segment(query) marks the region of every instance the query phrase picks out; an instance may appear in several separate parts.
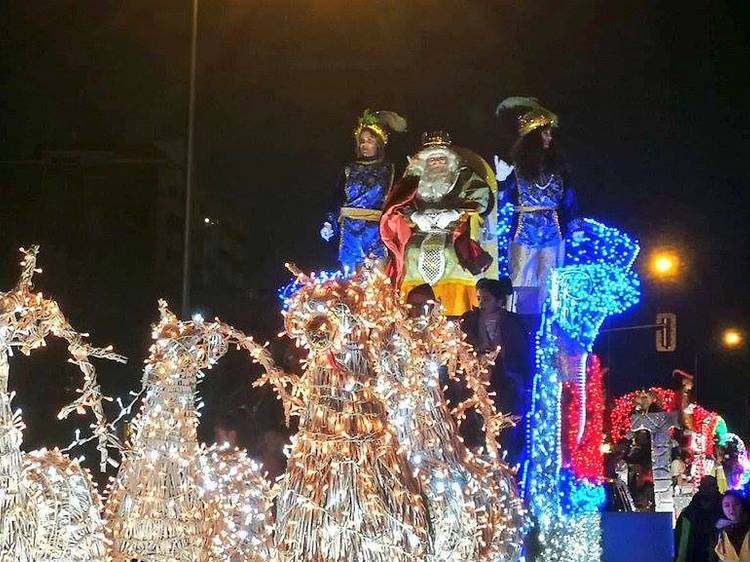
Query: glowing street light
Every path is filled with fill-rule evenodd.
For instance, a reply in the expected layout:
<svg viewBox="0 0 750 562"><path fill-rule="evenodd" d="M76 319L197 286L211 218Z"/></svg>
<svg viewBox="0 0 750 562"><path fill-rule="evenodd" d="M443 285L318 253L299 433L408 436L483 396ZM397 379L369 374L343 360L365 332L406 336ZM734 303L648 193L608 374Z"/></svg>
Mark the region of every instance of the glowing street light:
<svg viewBox="0 0 750 562"><path fill-rule="evenodd" d="M658 278L666 278L675 277L678 271L680 262L679 257L675 252L666 250L657 250L652 256L649 264L652 274Z"/></svg>
<svg viewBox="0 0 750 562"><path fill-rule="evenodd" d="M742 332L734 328L729 328L724 330L721 337L722 342L725 348L736 349L742 345L744 340Z"/></svg>

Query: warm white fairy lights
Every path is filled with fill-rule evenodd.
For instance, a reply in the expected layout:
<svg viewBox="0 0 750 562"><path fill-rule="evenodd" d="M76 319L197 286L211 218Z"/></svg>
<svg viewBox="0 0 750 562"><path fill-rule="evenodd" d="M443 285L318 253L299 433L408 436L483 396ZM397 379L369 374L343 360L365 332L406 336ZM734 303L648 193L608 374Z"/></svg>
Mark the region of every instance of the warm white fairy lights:
<svg viewBox="0 0 750 562"><path fill-rule="evenodd" d="M512 472L501 462L497 434L510 420L495 410L488 388L487 367L465 342L458 327L437 313L423 322L412 322L385 275L367 267L351 279L315 280L299 275L299 288L289 297L284 315L287 334L309 350L303 375L288 374L275 366L266 347L221 321L181 321L162 303L142 381L141 402L117 477L111 480L103 518L100 499L88 473L58 450L20 454L22 420L10 407L7 357L12 345L27 353L43 344L48 334L64 337L85 378L78 400L61 411L61 416L89 408L95 413L94 434L104 463L110 462L106 448L119 445L104 417L101 394L89 356L122 360L109 349L91 348L70 328L54 302L30 292L36 250L26 253L21 281L14 291L0 295L0 485L0 560L31 562L319 562L323 560L341 562L510 562L518 557L524 516ZM286 473L273 491L258 465L240 450L197 445L197 382L233 346L246 351L265 371L255 384L273 384L287 417L300 417L299 432L294 436ZM458 423L471 408L483 419L487 444L481 451L471 452L458 437ZM467 387L469 395L451 412L443 396L439 374L443 373ZM277 517L272 516L274 497L277 502ZM77 436L76 445L89 440Z"/></svg>
<svg viewBox="0 0 750 562"><path fill-rule="evenodd" d="M88 473L58 450L43 450L21 453L23 423L20 412L12 412L11 405L14 393L9 392L9 357L15 347L26 355L45 345L47 337L54 336L67 340L70 361L80 368L84 380L77 399L63 408L57 416L62 419L73 412L84 414L87 409L94 413L94 421L91 425L101 457L100 462L102 471L109 460L108 447L118 446L116 438L110 433L102 406L103 396L90 358L97 357L123 362L124 358L112 352L111 348L94 348L85 341L86 334L75 331L66 320L55 301L33 291L32 279L36 269L37 245L28 250L22 249L21 276L15 288L0 295L0 560L19 562L103 562L105 554L99 495Z"/></svg>
<svg viewBox="0 0 750 562"><path fill-rule="evenodd" d="M342 562L403 562L424 560L429 548L427 514L419 485L399 448L399 444L388 422L385 407L376 392L377 376L368 344L374 330L368 319L383 306L373 285L360 278L353 281L333 280L321 283L300 275L300 289L288 298L285 319L286 333L309 350L304 373L292 386L303 401L298 432L294 437L285 475L280 484L276 523L276 544L281 562L316 562L322 560Z"/></svg>
<svg viewBox="0 0 750 562"><path fill-rule="evenodd" d="M271 562L277 559L273 542L272 491L262 471L262 465L247 456L246 452L224 444L201 448L200 455L203 478L202 486L206 493L206 499L219 513L219 520L209 544L210 548L209 559L213 562Z"/></svg>
<svg viewBox="0 0 750 562"><path fill-rule="evenodd" d="M514 474L498 457L497 433L513 421L495 410L494 402L488 389L489 361L486 356L477 356L456 324L447 320L436 306L431 313L414 319L409 318L408 309L393 296L385 291L377 300L390 305L383 316L367 317L373 327L369 345L373 358L379 357L380 390L388 407L389 418L427 497L433 539L428 560L437 562L459 560L515 560L520 553L524 528L524 510L518 495ZM473 409L484 421L486 455L477 456L465 446L444 396L442 385L449 378L466 386L469 394L453 411L460 423L469 409ZM377 285L388 291L387 285Z"/></svg>
<svg viewBox="0 0 750 562"><path fill-rule="evenodd" d="M386 560L467 561L515 560L520 550L523 512L511 471L498 459L497 432L510 421L496 411L488 389L487 365L479 361L457 327L439 314L412 323L385 275L367 266L348 280L319 280L299 274L299 290L286 300L286 332L309 350L305 375L299 382L306 405L280 494L277 523L277 542L282 560L307 561L328 560L381 562ZM483 417L489 454L477 458L463 445L440 388L439 371L464 382L471 394L453 412L460 420L471 407ZM411 466L406 466L401 453L405 454ZM415 492L424 496L424 507Z"/></svg>
<svg viewBox="0 0 750 562"><path fill-rule="evenodd" d="M105 560L106 550L101 500L88 471L81 467L78 460L72 460L58 450L43 449L25 454L24 469L30 483L36 488L32 495L39 495L43 500L38 506L38 529L36 537L37 562L96 562Z"/></svg>
<svg viewBox="0 0 750 562"><path fill-rule="evenodd" d="M271 530L269 489L256 469L243 453L229 454L217 449L202 450L197 443L198 412L196 406L196 388L203 369L211 368L233 345L246 350L267 369L278 386L285 384L284 374L275 371L266 348L221 321L205 322L201 318L191 321L180 321L169 310L165 301L160 301L160 321L154 328L152 345L143 376L144 395L140 412L133 423L133 436L123 453L123 462L118 474L111 484L105 514L112 559L117 562L135 559L150 562L196 562L245 559L244 552L253 551L253 561L271 559L270 537ZM246 478L241 485L236 478Z"/></svg>

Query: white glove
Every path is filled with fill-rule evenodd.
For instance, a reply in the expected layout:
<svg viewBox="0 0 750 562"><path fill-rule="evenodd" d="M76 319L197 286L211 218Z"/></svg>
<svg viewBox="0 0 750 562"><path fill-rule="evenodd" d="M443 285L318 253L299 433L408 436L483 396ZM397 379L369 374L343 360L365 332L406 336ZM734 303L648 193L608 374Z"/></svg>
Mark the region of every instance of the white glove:
<svg viewBox="0 0 750 562"><path fill-rule="evenodd" d="M433 223L434 215L426 213L416 211L410 217L411 221L415 223L420 231L427 232L431 230Z"/></svg>
<svg viewBox="0 0 750 562"><path fill-rule="evenodd" d="M495 154L494 159L496 175L496 179L499 181L504 181L510 174L513 171L514 167L503 160L496 155Z"/></svg>
<svg viewBox="0 0 750 562"><path fill-rule="evenodd" d="M320 231L320 235L326 242L330 242L334 235L333 227L330 222L326 221Z"/></svg>
<svg viewBox="0 0 750 562"><path fill-rule="evenodd" d="M435 225L439 228L444 229L448 227L452 223L458 219L461 215L460 211L454 210L447 210L439 212L435 221Z"/></svg>

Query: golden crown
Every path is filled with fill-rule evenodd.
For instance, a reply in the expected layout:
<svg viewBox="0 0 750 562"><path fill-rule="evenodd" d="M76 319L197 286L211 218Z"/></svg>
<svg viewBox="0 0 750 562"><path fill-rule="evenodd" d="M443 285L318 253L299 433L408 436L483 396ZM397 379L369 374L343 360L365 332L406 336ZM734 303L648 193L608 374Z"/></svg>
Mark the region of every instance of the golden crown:
<svg viewBox="0 0 750 562"><path fill-rule="evenodd" d="M440 146L450 146L451 142L449 133L445 131L435 131L433 132L426 132L422 134L422 144L423 148L433 147Z"/></svg>
<svg viewBox="0 0 750 562"><path fill-rule="evenodd" d="M534 109L523 114L518 118L518 133L520 136L524 136L536 129L542 127L550 126L555 127L558 125L558 119L557 115L548 110L541 108L537 109Z"/></svg>
<svg viewBox="0 0 750 562"><path fill-rule="evenodd" d="M377 114L366 109L361 117L357 120L357 125L353 131L355 140L358 140L361 133L365 130L371 131L373 133L378 137L384 145L388 143L388 132L385 126L380 121Z"/></svg>
<svg viewBox="0 0 750 562"><path fill-rule="evenodd" d="M382 142L384 145L388 143L389 137L387 132L385 128L378 124L364 124L362 123L357 126L354 131L354 135L355 139L359 139L360 134L365 130L369 131L376 135Z"/></svg>

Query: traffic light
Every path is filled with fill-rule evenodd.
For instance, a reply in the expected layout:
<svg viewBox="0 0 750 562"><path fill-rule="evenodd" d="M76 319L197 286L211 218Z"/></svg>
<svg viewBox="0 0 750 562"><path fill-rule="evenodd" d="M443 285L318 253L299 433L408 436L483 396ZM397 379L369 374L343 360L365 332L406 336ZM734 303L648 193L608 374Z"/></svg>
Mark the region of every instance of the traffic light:
<svg viewBox="0 0 750 562"><path fill-rule="evenodd" d="M674 352L677 348L677 318L675 313L658 313L656 316L656 352Z"/></svg>

